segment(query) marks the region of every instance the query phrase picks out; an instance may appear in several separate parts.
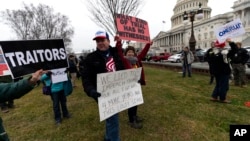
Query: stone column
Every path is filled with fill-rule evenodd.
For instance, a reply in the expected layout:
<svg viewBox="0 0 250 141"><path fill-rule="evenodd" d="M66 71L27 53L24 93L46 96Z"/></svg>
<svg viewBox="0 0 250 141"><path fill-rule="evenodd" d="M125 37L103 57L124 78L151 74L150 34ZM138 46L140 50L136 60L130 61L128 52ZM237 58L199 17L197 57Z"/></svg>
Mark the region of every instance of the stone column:
<svg viewBox="0 0 250 141"><path fill-rule="evenodd" d="M245 13L243 8L241 15L241 19L244 20L245 19L244 16L245 18L244 13Z"/></svg>

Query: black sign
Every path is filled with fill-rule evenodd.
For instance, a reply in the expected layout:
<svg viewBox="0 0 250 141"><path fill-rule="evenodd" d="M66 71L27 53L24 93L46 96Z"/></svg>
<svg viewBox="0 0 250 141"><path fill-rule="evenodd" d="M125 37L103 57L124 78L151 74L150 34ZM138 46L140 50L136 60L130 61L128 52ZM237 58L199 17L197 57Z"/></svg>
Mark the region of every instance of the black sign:
<svg viewBox="0 0 250 141"><path fill-rule="evenodd" d="M250 125L230 125L230 141L250 141Z"/></svg>
<svg viewBox="0 0 250 141"><path fill-rule="evenodd" d="M0 46L2 47L3 53L11 72L12 72L14 78L29 74L34 72L40 69L48 70L60 68L64 68L68 67L67 57L66 52L64 45L64 43L62 39L54 39L50 40L34 40L12 41L0 41Z"/></svg>

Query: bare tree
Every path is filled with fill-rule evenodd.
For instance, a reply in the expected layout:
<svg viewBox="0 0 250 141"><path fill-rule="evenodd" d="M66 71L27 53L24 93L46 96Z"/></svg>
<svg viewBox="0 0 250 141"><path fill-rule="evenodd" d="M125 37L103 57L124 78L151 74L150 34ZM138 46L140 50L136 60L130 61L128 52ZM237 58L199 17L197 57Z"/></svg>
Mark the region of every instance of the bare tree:
<svg viewBox="0 0 250 141"><path fill-rule="evenodd" d="M117 30L115 17L116 13L121 14L129 15L132 16L136 16L139 14L140 10L144 4L144 0L86 0L86 5L91 15L90 17L92 21L93 21L99 26L103 28L109 32L110 34L114 36L115 35Z"/></svg>
<svg viewBox="0 0 250 141"><path fill-rule="evenodd" d="M71 53L72 49L70 47L71 39L74 33L73 27L70 24L69 18L66 16L59 13L55 13L52 7L50 7L46 5L40 4L36 7L33 4L29 5L23 4L23 8L19 10L7 10L2 12L1 15L7 25L9 25L15 33L18 39L56 39L60 38L64 39L65 47L66 45L66 51Z"/></svg>

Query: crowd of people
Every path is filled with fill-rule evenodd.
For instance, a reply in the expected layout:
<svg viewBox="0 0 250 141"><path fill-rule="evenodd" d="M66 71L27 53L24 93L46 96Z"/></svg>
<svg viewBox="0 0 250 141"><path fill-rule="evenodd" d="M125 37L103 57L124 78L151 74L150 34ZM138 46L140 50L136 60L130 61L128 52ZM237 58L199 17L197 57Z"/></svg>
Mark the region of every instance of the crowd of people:
<svg viewBox="0 0 250 141"><path fill-rule="evenodd" d="M101 73L108 73L117 71L142 67L141 78L137 81L142 85L146 85L145 74L143 70L142 59L145 58L153 42L148 42L142 50L142 51L138 53L133 46L128 46L124 51L122 48L122 44L119 35L115 36L116 45L113 48L110 44L110 38L108 33L104 31L98 31L93 39L96 43L96 49L94 52L90 53L84 59L81 55L79 59L72 55L68 56L69 67L67 70L70 76L73 87L77 87L75 80L81 76L83 89L88 96L93 98L98 104L98 98L103 95L97 91L97 75ZM240 42L234 42L229 38L225 41L231 46L229 50L224 48L226 43L220 43L217 41L211 43L211 48L206 53L206 60L208 61L211 79L209 83L212 84L215 78L216 83L213 91L212 91L210 100L223 103L231 103L227 98L227 92L229 89L229 80L231 75L233 74L234 84L236 86L246 87L245 70L246 70L245 65L249 57L246 50L242 48ZM44 81L46 86L51 86L51 98L53 105L54 118L56 125L60 125L62 121L62 117L70 119L71 115L67 107L67 98L64 93L64 87L62 82L56 83L52 83L51 76L52 71L38 70L30 77L21 79L12 83L0 83L0 101L2 110L4 113L4 106L8 106L10 108L14 107L13 100L19 98L28 93L36 86L39 81ZM120 141L119 128L119 115L117 113L106 119L106 124L104 140L107 141ZM186 77L186 71L188 77L192 77L192 68L191 66L195 59L193 54L189 49L189 47L184 47L181 58L183 70L182 77ZM138 106L133 106L127 110L128 114L128 122L130 127L137 129L143 128L142 122L144 118L139 116L137 111ZM1 121L0 123L0 139L5 141L9 140Z"/></svg>
<svg viewBox="0 0 250 141"><path fill-rule="evenodd" d="M226 98L227 94L227 92L229 89L229 80L231 79L233 82L235 86L246 87L246 64L249 58L249 55L246 49L242 48L242 43L240 42L233 42L229 37L225 42L219 43L219 41L218 40L211 42L211 48L208 49L205 54L205 59L208 63L209 67L210 79L209 84L212 84L215 79L216 82L215 87L211 95L211 101L216 101L224 103L230 103L231 101ZM192 52L190 51L188 47L184 47L181 57L182 62L183 74L182 76L185 77L186 76L186 72L188 72L188 76L191 77L192 72L192 68L191 66L194 61L194 56ZM225 48L225 47L227 43L231 47L229 48Z"/></svg>

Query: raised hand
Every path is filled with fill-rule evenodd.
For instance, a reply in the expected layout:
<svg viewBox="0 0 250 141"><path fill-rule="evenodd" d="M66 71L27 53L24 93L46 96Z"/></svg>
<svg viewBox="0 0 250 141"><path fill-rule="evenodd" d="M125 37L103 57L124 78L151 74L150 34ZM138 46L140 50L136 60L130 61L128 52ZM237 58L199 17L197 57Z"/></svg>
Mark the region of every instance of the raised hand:
<svg viewBox="0 0 250 141"><path fill-rule="evenodd" d="M116 35L114 38L114 41L121 41L120 37L118 36L120 35Z"/></svg>
<svg viewBox="0 0 250 141"><path fill-rule="evenodd" d="M232 39L228 38L227 37L226 42L231 42L231 40Z"/></svg>

